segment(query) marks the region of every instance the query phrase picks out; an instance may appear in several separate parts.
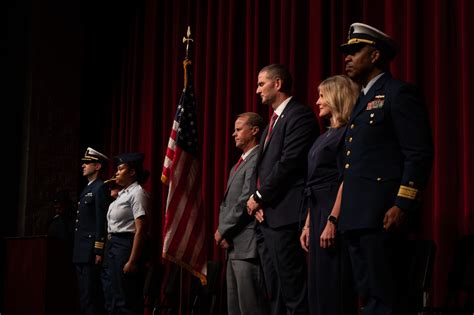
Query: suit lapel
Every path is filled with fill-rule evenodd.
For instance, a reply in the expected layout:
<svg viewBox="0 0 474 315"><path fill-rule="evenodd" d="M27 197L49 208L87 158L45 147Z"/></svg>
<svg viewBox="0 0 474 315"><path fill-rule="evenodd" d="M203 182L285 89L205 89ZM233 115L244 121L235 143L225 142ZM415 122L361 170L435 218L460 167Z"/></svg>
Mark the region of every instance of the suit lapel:
<svg viewBox="0 0 474 315"><path fill-rule="evenodd" d="M98 178L96 179L90 184L86 185L86 186L83 190L80 196L81 199L84 195L85 195L93 190L93 187L98 184L98 180L100 180Z"/></svg>
<svg viewBox="0 0 474 315"><path fill-rule="evenodd" d="M237 174L240 174L245 168L246 164L253 156L259 152L260 148L258 147L254 149L253 149L247 157L242 161L240 166L239 167L236 171L234 171L235 165L232 167L229 178L227 182L226 190L224 196L224 198L227 194L231 185Z"/></svg>
<svg viewBox="0 0 474 315"><path fill-rule="evenodd" d="M272 133L266 144L263 148L263 152L267 149L273 137L278 130L281 129L284 122L286 116L290 110L294 101L293 97L288 103L285 108L281 114L278 118L272 130ZM264 140L263 139L263 144L265 144L265 139L268 132L269 126L265 129L265 134L261 136Z"/></svg>
<svg viewBox="0 0 474 315"><path fill-rule="evenodd" d="M80 196L79 200L80 199L85 196L89 191L90 193L91 187L91 186L93 183L90 184L90 185L86 185L82 191L80 195Z"/></svg>
<svg viewBox="0 0 474 315"><path fill-rule="evenodd" d="M260 141L260 145L261 147L260 149L263 153L265 141L269 128L269 123L264 130L261 136Z"/></svg>
<svg viewBox="0 0 474 315"><path fill-rule="evenodd" d="M235 163L230 172L230 176L227 182L226 193L226 195L228 191L230 186L234 179L237 173L239 173L244 166L244 165L246 162L246 160L243 160L241 163L241 164L238 169L234 171L235 165L236 165Z"/></svg>

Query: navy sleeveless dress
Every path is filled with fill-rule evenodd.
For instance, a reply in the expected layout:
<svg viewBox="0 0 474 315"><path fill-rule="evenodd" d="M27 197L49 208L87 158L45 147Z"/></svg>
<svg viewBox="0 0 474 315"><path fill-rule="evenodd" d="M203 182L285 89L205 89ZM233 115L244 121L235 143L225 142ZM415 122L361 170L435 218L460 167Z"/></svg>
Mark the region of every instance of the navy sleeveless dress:
<svg viewBox="0 0 474 315"><path fill-rule="evenodd" d="M357 314L355 293L351 291L351 283L350 264L347 254L343 253L339 235L337 233L335 246L328 249L320 248L319 238L325 227L335 201L340 183L342 179L338 167L338 147L342 143L346 127L345 126L338 128L330 128L316 139L308 154L308 174L305 192L306 198L306 204L310 212L310 230L308 286L308 298L311 314L328 315Z"/></svg>

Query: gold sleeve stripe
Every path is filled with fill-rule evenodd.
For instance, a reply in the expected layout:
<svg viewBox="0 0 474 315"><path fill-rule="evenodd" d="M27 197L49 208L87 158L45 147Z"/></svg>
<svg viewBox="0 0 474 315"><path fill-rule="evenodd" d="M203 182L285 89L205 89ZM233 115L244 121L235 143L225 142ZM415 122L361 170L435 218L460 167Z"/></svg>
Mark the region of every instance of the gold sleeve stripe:
<svg viewBox="0 0 474 315"><path fill-rule="evenodd" d="M95 244L95 248L99 249L103 249L104 247L104 243L102 242L97 242L96 240Z"/></svg>
<svg viewBox="0 0 474 315"><path fill-rule="evenodd" d="M411 187L405 186L401 185L403 186L400 186L399 191L397 196L413 200L416 198L416 195L418 191L417 189Z"/></svg>

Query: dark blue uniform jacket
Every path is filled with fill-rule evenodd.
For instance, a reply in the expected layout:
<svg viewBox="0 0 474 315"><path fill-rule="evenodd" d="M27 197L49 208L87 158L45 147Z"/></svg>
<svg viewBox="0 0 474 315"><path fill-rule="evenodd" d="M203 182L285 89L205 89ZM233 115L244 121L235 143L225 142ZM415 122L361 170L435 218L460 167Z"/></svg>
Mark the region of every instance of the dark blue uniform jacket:
<svg viewBox="0 0 474 315"><path fill-rule="evenodd" d="M352 112L345 136L345 147L343 153L345 157L344 170L344 185L339 226L340 230L346 230L372 228L382 228L384 215L388 209L395 205L408 212L416 208L420 191L426 185L431 169L434 151L427 111L412 85L393 79L389 73L385 73L370 89L367 94L359 99Z"/></svg>
<svg viewBox="0 0 474 315"><path fill-rule="evenodd" d="M100 179L97 179L89 185L85 187L81 194L79 199L78 208L75 226L73 260L74 263L93 263L96 255L102 255L104 248L106 229L106 215L110 201L108 195L107 188Z"/></svg>

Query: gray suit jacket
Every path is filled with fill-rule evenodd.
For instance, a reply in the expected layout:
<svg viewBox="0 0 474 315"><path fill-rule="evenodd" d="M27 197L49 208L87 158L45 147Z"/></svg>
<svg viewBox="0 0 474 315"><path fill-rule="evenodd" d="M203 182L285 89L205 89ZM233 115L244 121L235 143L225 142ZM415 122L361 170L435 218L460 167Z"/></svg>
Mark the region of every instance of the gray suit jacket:
<svg viewBox="0 0 474 315"><path fill-rule="evenodd" d="M248 215L246 208L246 203L249 197L256 189L256 167L259 151L258 145L250 153L241 163L236 171L234 171L235 166L231 169L224 198L220 206L219 221L218 231L229 243L228 255L230 259L245 259L258 257L256 238L256 222L254 218Z"/></svg>

